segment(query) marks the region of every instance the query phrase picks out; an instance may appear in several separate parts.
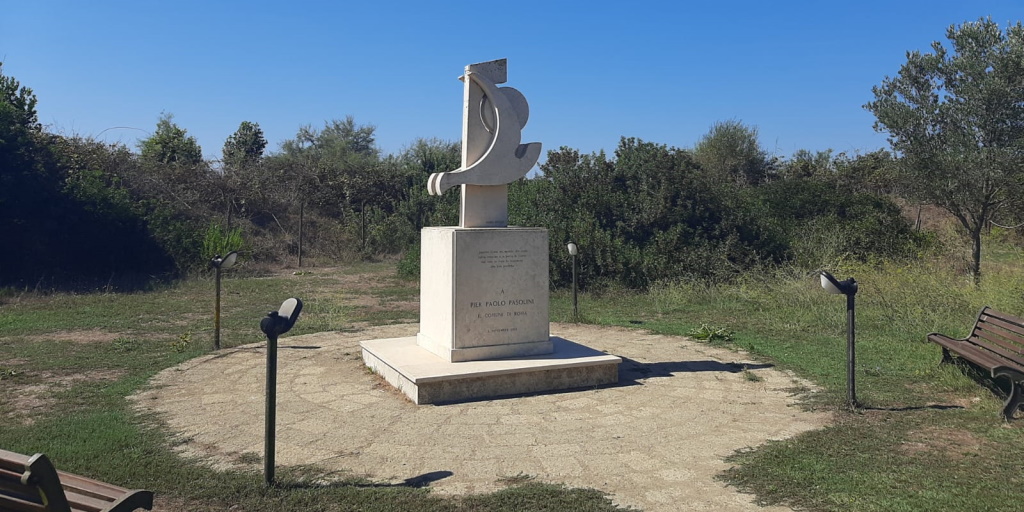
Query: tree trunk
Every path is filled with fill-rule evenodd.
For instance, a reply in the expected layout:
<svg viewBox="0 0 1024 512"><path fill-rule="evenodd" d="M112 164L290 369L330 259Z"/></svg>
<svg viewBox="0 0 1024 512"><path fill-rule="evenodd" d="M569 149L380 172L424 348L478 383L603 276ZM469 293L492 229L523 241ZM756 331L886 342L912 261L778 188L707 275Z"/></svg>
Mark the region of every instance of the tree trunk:
<svg viewBox="0 0 1024 512"><path fill-rule="evenodd" d="M981 274L980 263L981 265L981 243L982 245L981 234L983 224L979 224L976 228L971 230L972 246L972 266L971 270L974 284L976 286L980 284Z"/></svg>
<svg viewBox="0 0 1024 512"><path fill-rule="evenodd" d="M360 229L361 247L361 252L365 253L366 247L367 236L366 231L366 222L365 207L366 203L363 200L361 207Z"/></svg>

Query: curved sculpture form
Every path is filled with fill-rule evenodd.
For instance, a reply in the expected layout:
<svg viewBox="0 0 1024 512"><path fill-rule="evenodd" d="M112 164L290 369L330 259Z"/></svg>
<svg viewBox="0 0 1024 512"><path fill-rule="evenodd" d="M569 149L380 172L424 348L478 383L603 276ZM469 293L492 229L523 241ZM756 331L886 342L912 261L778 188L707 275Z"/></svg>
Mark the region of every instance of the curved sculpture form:
<svg viewBox="0 0 1024 512"><path fill-rule="evenodd" d="M521 130L525 125L529 115L528 105L520 92L512 88L500 88L480 73L468 71L465 80L470 80L484 92L479 121L492 135L488 148L478 160L471 165L449 172L433 173L428 180L428 192L432 195L440 195L449 188L459 185L503 185L523 177L536 164L541 152L541 143L521 144Z"/></svg>

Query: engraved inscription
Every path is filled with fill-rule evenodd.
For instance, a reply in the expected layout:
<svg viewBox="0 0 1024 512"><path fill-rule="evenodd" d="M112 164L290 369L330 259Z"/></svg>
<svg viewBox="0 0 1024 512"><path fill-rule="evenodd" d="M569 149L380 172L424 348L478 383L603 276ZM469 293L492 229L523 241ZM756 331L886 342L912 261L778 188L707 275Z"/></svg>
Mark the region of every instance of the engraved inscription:
<svg viewBox="0 0 1024 512"><path fill-rule="evenodd" d="M501 333L514 332L518 331L518 328L514 327L509 327L511 328L502 328L490 329L486 332L491 333Z"/></svg>
<svg viewBox="0 0 1024 512"><path fill-rule="evenodd" d="M530 252L526 249L508 249L502 250L479 251L478 255L478 259L481 264L490 269L513 269L523 262Z"/></svg>
<svg viewBox="0 0 1024 512"><path fill-rule="evenodd" d="M521 306L528 305L532 305L536 302L531 298L526 299L521 299L499 300L477 302L473 301L469 302L470 308L489 307Z"/></svg>
<svg viewBox="0 0 1024 512"><path fill-rule="evenodd" d="M529 311L516 308L524 306L533 306L536 300L532 298L520 298L518 299L490 300L491 301L470 301L468 306L472 309L481 308L487 310L476 314L477 320L492 320L513 318L524 319L529 316ZM513 327L507 328L494 328L486 330L489 333L515 332L517 328Z"/></svg>

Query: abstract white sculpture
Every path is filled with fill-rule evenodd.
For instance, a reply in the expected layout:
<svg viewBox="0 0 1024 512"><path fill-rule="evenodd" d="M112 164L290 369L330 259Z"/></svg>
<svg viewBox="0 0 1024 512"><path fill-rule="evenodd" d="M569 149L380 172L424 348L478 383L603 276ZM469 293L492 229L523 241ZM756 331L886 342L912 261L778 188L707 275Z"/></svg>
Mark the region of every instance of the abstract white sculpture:
<svg viewBox="0 0 1024 512"><path fill-rule="evenodd" d="M428 181L428 192L432 195L440 195L453 186L463 185L460 227L504 227L507 223L507 184L525 176L539 159L542 145L536 142L521 144L521 132L529 117L529 106L524 96L517 89L495 85L507 81L507 61L502 59L466 66L465 73L460 79L464 82L463 151L461 167L457 170L432 174Z"/></svg>

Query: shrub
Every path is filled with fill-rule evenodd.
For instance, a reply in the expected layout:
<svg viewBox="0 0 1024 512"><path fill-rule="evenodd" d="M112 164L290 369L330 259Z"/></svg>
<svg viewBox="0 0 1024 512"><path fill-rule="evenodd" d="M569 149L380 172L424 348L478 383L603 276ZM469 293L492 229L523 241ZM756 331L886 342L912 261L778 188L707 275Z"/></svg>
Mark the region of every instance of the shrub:
<svg viewBox="0 0 1024 512"><path fill-rule="evenodd" d="M420 275L420 245L417 243L406 250L397 264L397 273L400 278L413 280L418 279Z"/></svg>
<svg viewBox="0 0 1024 512"><path fill-rule="evenodd" d="M208 227L203 237L201 257L207 262L216 256L224 256L233 251L242 251L245 246L241 228L225 229L221 227L219 223L213 222Z"/></svg>
<svg viewBox="0 0 1024 512"><path fill-rule="evenodd" d="M869 193L842 190L826 180L808 179L788 179L774 182L752 189L747 194L752 207L781 233L788 247L787 259L800 266L818 269L826 263L849 259L860 261L894 259L902 259L914 256L926 244L926 237L915 232L896 204L886 197Z"/></svg>

